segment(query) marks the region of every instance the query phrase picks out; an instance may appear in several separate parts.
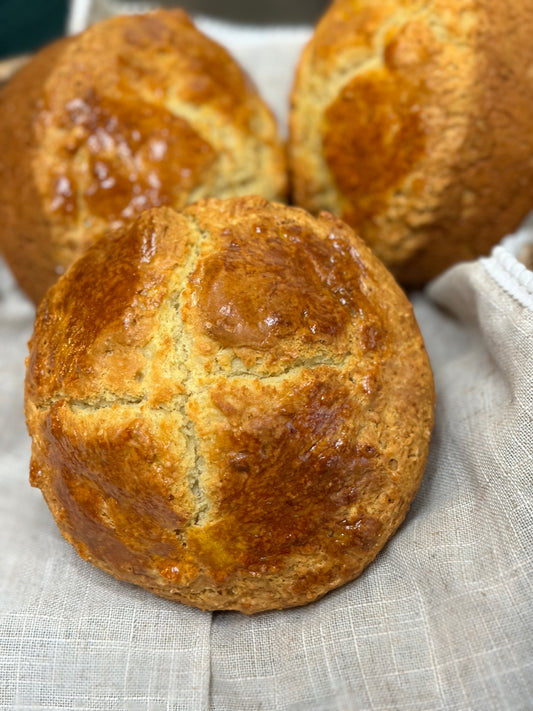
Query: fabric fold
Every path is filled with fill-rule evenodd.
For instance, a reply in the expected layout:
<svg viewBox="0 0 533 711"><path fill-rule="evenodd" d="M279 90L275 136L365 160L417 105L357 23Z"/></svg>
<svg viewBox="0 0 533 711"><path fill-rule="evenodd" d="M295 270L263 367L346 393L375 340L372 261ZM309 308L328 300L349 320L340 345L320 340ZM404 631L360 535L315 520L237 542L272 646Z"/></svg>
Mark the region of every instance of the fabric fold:
<svg viewBox="0 0 533 711"><path fill-rule="evenodd" d="M533 274L518 259L520 247L533 241L528 225L516 235L502 242L488 258L455 266L411 298L433 366L437 393L436 423L425 477L405 523L362 576L307 607L247 617L236 613L206 613L164 600L115 580L81 560L60 536L41 496L28 482L29 444L23 417L24 360L32 327L33 308L17 288L4 264L0 262L0 592L0 708L19 711L51 709L150 711L405 711L527 711L533 698L532 513L533 485ZM292 66L310 30L270 35L266 30L245 42L238 30L205 22L204 30L220 41L227 42L258 84L284 127Z"/></svg>

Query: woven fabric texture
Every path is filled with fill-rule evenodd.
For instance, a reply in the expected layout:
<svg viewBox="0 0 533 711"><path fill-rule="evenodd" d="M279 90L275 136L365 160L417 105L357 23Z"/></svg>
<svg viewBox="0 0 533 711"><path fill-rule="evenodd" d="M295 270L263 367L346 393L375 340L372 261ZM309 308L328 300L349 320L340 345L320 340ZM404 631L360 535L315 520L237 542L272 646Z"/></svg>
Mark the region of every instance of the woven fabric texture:
<svg viewBox="0 0 533 711"><path fill-rule="evenodd" d="M533 607L532 603L533 491L533 274L516 258L522 247L533 240L533 230L526 225L515 238L505 240L490 257L454 267L422 291L411 296L435 372L437 395L436 423L425 479L405 523L363 576L308 607L247 617L236 613L202 613L117 581L82 561L60 536L39 492L28 484L29 441L23 419L24 361L34 310L18 290L4 264L0 268L0 709L27 711L46 709L145 711L522 711L533 708ZM293 63L306 33L257 33L252 43L240 30L219 33L265 91L282 121Z"/></svg>

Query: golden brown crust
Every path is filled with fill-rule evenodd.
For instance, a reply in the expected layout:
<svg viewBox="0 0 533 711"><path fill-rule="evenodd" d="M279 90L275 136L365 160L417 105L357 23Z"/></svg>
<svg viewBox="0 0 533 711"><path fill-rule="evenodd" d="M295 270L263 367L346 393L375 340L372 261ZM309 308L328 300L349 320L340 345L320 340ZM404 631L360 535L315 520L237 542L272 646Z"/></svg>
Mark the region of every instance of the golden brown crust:
<svg viewBox="0 0 533 711"><path fill-rule="evenodd" d="M530 127L533 122L533 43L533 7L496 0L456 0L408 1L336 0L322 19L301 58L292 94L290 158L295 202L315 212L326 208L345 218L406 286L419 286L455 262L487 253L498 240L516 227L531 208L533 188L533 136Z"/></svg>
<svg viewBox="0 0 533 711"><path fill-rule="evenodd" d="M199 32L182 10L173 10L113 18L94 25L77 37L63 39L42 51L5 87L0 97L0 246L24 290L36 301L67 267L96 237L132 218L150 206L167 205L180 208L202 196L257 193L276 200L284 197L286 179L284 154L273 117L246 76L226 50Z"/></svg>
<svg viewBox="0 0 533 711"><path fill-rule="evenodd" d="M433 383L427 356L408 300L387 271L348 226L326 213L315 219L302 210L250 197L221 201L213 199L200 202L177 214L166 208L149 209L128 228L97 242L50 290L38 310L26 373L26 415L32 439L31 483L41 488L61 531L82 556L121 579L144 586L158 594L206 609L236 609L248 613L303 604L356 577L380 550L404 518L424 471L433 414Z"/></svg>

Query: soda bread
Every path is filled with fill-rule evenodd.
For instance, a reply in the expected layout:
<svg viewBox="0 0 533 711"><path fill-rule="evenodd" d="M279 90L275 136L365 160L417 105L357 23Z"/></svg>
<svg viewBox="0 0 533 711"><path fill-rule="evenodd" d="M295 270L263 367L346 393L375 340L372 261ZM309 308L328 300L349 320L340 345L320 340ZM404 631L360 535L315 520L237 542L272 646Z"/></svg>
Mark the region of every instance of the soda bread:
<svg viewBox="0 0 533 711"><path fill-rule="evenodd" d="M388 271L346 224L326 213L315 218L304 211L254 197L201 201L179 213L165 207L149 209L130 224L97 241L50 289L38 310L27 363L26 416L32 440L31 483L40 488L62 533L82 557L120 579L140 585L157 594L205 609L233 609L248 613L305 604L357 576L378 553L403 520L420 483L425 466L433 417L434 396L431 367L409 302Z"/></svg>
<svg viewBox="0 0 533 711"><path fill-rule="evenodd" d="M293 90L290 120L290 160L294 202L314 212L327 209L347 220L406 287L418 287L455 262L488 253L493 245L516 227L533 205L533 4L498 0L336 0L325 14L300 59Z"/></svg>
<svg viewBox="0 0 533 711"><path fill-rule="evenodd" d="M198 31L182 10L167 10L147 14L116 17L97 23L78 36L65 38L41 51L13 78L0 95L0 248L23 289L36 302L74 259L98 236L134 217L146 208L165 204L179 209L203 196L226 196L256 193L270 199L283 199L286 188L285 156L273 117L250 81L227 51Z"/></svg>

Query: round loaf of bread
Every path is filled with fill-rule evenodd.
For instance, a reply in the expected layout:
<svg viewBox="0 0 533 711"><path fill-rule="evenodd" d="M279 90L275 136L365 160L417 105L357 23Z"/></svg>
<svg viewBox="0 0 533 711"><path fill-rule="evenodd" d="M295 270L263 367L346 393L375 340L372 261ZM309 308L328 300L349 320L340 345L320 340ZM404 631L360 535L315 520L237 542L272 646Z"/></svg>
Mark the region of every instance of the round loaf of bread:
<svg viewBox="0 0 533 711"><path fill-rule="evenodd" d="M275 119L248 78L228 52L198 31L182 10L167 10L147 14L115 17L94 25L78 36L65 38L41 51L13 78L0 95L0 248L23 289L36 302L72 261L99 235L133 218L150 206L168 205L178 209L199 198L209 196L223 197L255 193L270 199L283 199L286 187L285 151L278 137Z"/></svg>
<svg viewBox="0 0 533 711"><path fill-rule="evenodd" d="M403 520L423 475L433 417L433 382L427 355L408 300L384 267L349 227L326 212L316 219L304 211L254 197L203 200L179 213L165 207L148 209L131 224L96 242L47 293L39 308L30 345L26 383L26 415L32 440L31 483L40 488L65 538L73 544L81 556L120 579L203 609L234 609L248 613L303 604L356 577L375 556Z"/></svg>
<svg viewBox="0 0 533 711"><path fill-rule="evenodd" d="M417 288L455 262L487 253L497 241L515 228L533 205L533 4L490 0L336 0L322 19L302 55L293 89L290 122L290 159L295 203L315 212L326 209L346 219L404 285Z"/></svg>

